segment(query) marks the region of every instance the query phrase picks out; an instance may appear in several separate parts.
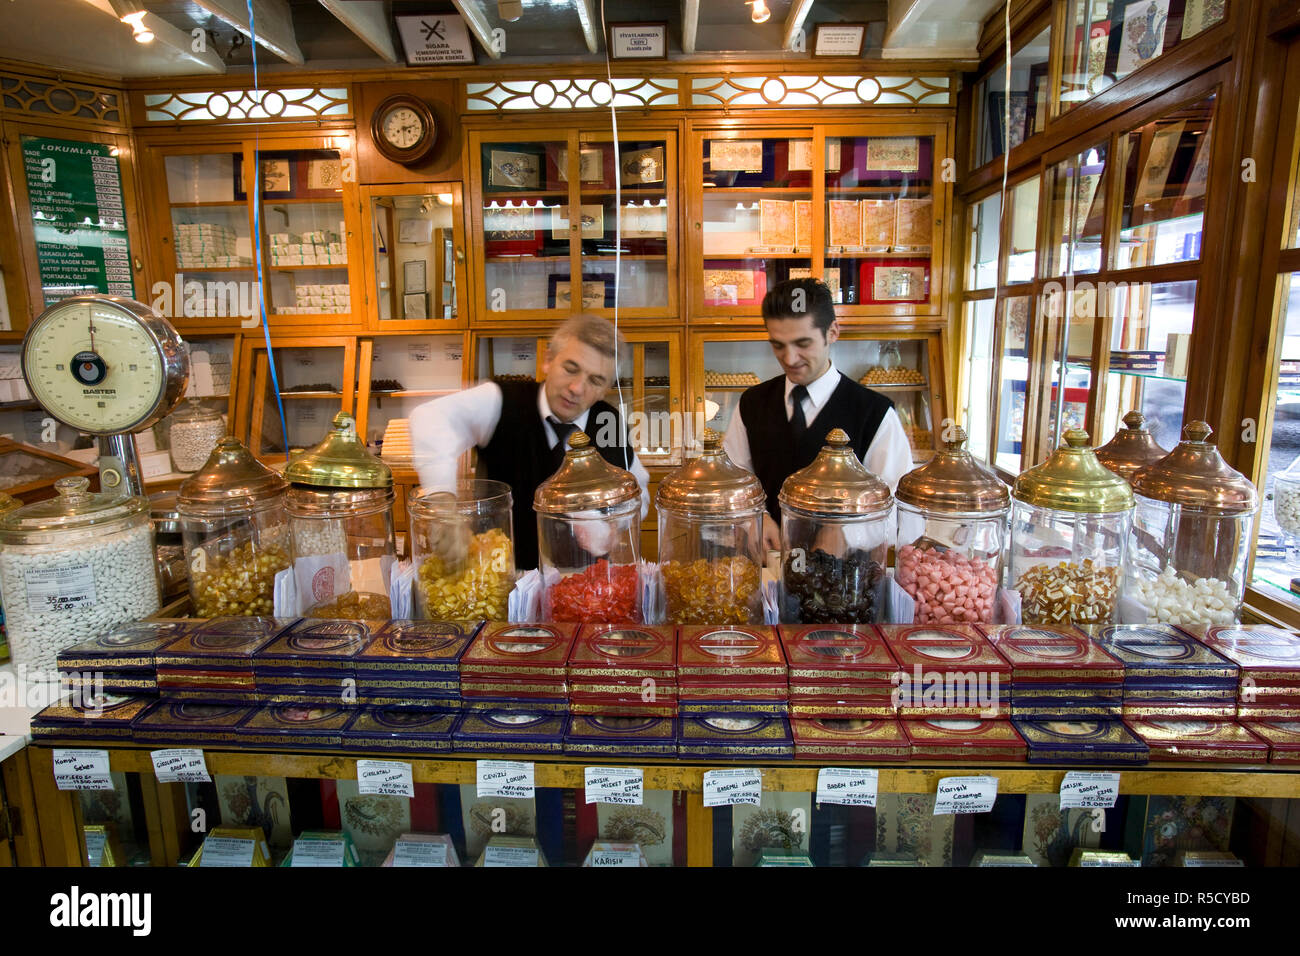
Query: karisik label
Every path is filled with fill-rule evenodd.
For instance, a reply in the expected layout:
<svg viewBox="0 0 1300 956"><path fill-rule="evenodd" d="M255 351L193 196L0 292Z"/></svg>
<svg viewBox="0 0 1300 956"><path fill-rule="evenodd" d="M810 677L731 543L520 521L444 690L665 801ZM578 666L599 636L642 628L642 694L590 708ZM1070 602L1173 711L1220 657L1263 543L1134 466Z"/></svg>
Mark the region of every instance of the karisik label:
<svg viewBox="0 0 1300 956"><path fill-rule="evenodd" d="M1120 773L1114 772L1081 772L1071 771L1066 773L1060 788L1060 809L1081 808L1094 808L1107 809L1114 808L1119 794Z"/></svg>
<svg viewBox="0 0 1300 956"><path fill-rule="evenodd" d="M360 795L370 794L414 798L412 765L408 763L399 761L367 760L357 760L357 776Z"/></svg>
<svg viewBox="0 0 1300 956"><path fill-rule="evenodd" d="M619 848L593 851L591 857L591 867L639 867L641 854L638 848Z"/></svg>
<svg viewBox="0 0 1300 956"><path fill-rule="evenodd" d="M162 783L196 783L211 782L202 749L165 749L151 751L151 757L158 781Z"/></svg>
<svg viewBox="0 0 1300 956"><path fill-rule="evenodd" d="M477 760L477 794L478 798L489 797L498 797L532 799L535 795L535 785L534 764L530 762L483 760Z"/></svg>
<svg viewBox="0 0 1300 956"><path fill-rule="evenodd" d="M941 778L937 786L934 815L989 812L993 806L997 795L998 779L992 776L964 776Z"/></svg>
<svg viewBox="0 0 1300 956"><path fill-rule="evenodd" d="M878 785L878 771L871 769L839 768L823 768L818 771L816 797L816 802L849 806L875 807L877 803Z"/></svg>
<svg viewBox="0 0 1300 956"><path fill-rule="evenodd" d="M643 771L639 769L588 767L584 769L585 783L585 802L640 806L644 803L643 792Z"/></svg>
<svg viewBox="0 0 1300 956"><path fill-rule="evenodd" d="M762 777L760 770L738 768L706 771L703 776L703 802L705 807L728 806L743 804L761 805Z"/></svg>
<svg viewBox="0 0 1300 956"><path fill-rule="evenodd" d="M112 790L113 786L109 773L109 753L105 750L72 750L54 749L53 754L53 768L57 789L62 790Z"/></svg>

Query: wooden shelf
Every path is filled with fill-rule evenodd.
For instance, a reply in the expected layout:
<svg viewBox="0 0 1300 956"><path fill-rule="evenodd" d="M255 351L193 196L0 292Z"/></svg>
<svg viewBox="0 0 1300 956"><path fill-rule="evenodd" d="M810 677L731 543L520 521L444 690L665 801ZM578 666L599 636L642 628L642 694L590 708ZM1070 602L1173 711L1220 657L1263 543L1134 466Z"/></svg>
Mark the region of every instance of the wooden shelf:
<svg viewBox="0 0 1300 956"><path fill-rule="evenodd" d="M323 205L325 204L343 206L344 201L342 195L335 197L307 198L286 198L280 199L263 197L262 201L264 205L272 206L286 204L312 204Z"/></svg>
<svg viewBox="0 0 1300 956"><path fill-rule="evenodd" d="M329 270L347 270L349 267L347 263L339 265L335 264L325 265L270 265L266 267L273 271L297 271L312 270L316 271Z"/></svg>
<svg viewBox="0 0 1300 956"><path fill-rule="evenodd" d="M558 191L536 190L531 191L525 190L502 192L497 192L488 187L483 193L482 197L485 210L490 208L491 201L509 198L557 198L567 201L569 197L568 190Z"/></svg>
<svg viewBox="0 0 1300 956"><path fill-rule="evenodd" d="M902 196L896 198L929 198L933 187L929 185L924 186L909 184L905 187L901 185L881 186L860 186L848 187L834 186L827 182L825 189L828 200L836 197L832 194L868 194L895 193L906 190L910 193L914 190L928 194L923 196Z"/></svg>
<svg viewBox="0 0 1300 956"><path fill-rule="evenodd" d="M240 272L256 272L256 265L229 267L185 266L176 265L176 272L184 272L192 274L197 273L217 273Z"/></svg>
<svg viewBox="0 0 1300 956"><path fill-rule="evenodd" d="M711 195L720 194L789 194L794 193L805 199L812 200L812 186L764 187L748 187L718 186L705 183L706 191L704 197L706 203Z"/></svg>
<svg viewBox="0 0 1300 956"><path fill-rule="evenodd" d="M648 197L657 195L666 196L668 192L667 187L656 184L652 189L644 184L636 186L626 186L618 191L609 187L597 187L589 188L584 185L581 189L581 196L614 196L620 193L625 196L635 196Z"/></svg>
<svg viewBox="0 0 1300 956"><path fill-rule="evenodd" d="M309 392L305 391L293 392L282 392L279 393L281 398L290 399L319 399L343 398L343 392L327 392L319 391Z"/></svg>
<svg viewBox="0 0 1300 956"><path fill-rule="evenodd" d="M828 247L824 255L826 259L923 259L931 256L931 252L836 252L830 251L835 247Z"/></svg>
<svg viewBox="0 0 1300 956"><path fill-rule="evenodd" d="M416 389L414 390L399 390L395 391L383 390L371 390L369 394L373 398L393 397L397 398L406 397L429 397L453 394L460 389Z"/></svg>
<svg viewBox="0 0 1300 956"><path fill-rule="evenodd" d="M757 260L780 259L794 259L811 260L812 256L811 251L803 253L737 253L733 254L723 253L713 253L705 251L702 257L705 263L706 267L711 260Z"/></svg>
<svg viewBox="0 0 1300 956"><path fill-rule="evenodd" d="M881 391L919 392L928 390L929 386L925 384L865 384L859 381L858 384L864 384L864 387L874 390Z"/></svg>
<svg viewBox="0 0 1300 956"><path fill-rule="evenodd" d="M169 206L174 209L181 208L200 208L223 207L247 207L247 200L230 200L226 201L184 202L169 202Z"/></svg>

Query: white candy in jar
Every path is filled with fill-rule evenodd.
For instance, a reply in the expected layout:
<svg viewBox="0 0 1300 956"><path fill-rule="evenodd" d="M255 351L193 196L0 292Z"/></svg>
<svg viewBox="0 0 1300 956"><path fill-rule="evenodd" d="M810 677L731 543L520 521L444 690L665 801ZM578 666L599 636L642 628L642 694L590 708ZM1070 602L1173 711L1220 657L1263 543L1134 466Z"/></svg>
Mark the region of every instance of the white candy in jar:
<svg viewBox="0 0 1300 956"><path fill-rule="evenodd" d="M347 552L347 539L343 519L294 519L292 526L292 538L294 553L298 557L320 556Z"/></svg>
<svg viewBox="0 0 1300 956"><path fill-rule="evenodd" d="M1138 579L1136 587L1136 596L1147 609L1147 622L1186 626L1231 624L1235 622L1237 601L1226 582L1215 578L1199 578L1193 583L1179 577L1173 567L1169 565L1155 579Z"/></svg>
<svg viewBox="0 0 1300 956"><path fill-rule="evenodd" d="M194 472L203 466L218 442L225 435L225 424L218 418L215 423L204 420L189 422L174 422L169 432L170 453L174 465L179 472Z"/></svg>
<svg viewBox="0 0 1300 956"><path fill-rule="evenodd" d="M151 526L144 524L105 536L87 536L66 552L10 545L0 550L0 599L4 604L13 664L30 672L55 673L57 653L126 623L139 620L157 611L160 606ZM61 605L49 602L52 597L67 598Z"/></svg>
<svg viewBox="0 0 1300 956"><path fill-rule="evenodd" d="M1292 486L1279 480L1275 485L1273 496L1275 520L1281 529L1291 535L1300 535L1300 485Z"/></svg>

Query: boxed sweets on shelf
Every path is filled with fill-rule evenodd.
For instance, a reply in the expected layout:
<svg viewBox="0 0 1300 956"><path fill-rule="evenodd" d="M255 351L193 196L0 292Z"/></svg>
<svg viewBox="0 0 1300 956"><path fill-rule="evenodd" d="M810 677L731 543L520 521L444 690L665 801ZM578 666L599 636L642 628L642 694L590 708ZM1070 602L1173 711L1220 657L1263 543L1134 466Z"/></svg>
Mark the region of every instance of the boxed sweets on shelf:
<svg viewBox="0 0 1300 956"><path fill-rule="evenodd" d="M637 627L613 625L584 626L573 643L568 662L568 690L572 714L671 717L677 714L677 678L675 633L672 628Z"/></svg>
<svg viewBox="0 0 1300 956"><path fill-rule="evenodd" d="M452 735L459 717L456 713L406 706L367 707L357 712L352 720L341 732L342 744L345 749L416 755L452 751Z"/></svg>
<svg viewBox="0 0 1300 956"><path fill-rule="evenodd" d="M229 746L236 743L238 725L255 711L254 707L223 704L209 704L163 700L133 723L132 734L134 743L143 745L217 747Z"/></svg>
<svg viewBox="0 0 1300 956"><path fill-rule="evenodd" d="M790 711L792 718L842 718L889 717L894 715L898 664L878 632L869 625L782 625L777 632L788 663L789 673Z"/></svg>
<svg viewBox="0 0 1300 956"><path fill-rule="evenodd" d="M1133 733L1147 745L1151 761L1212 761L1242 763L1268 762L1269 745L1241 724L1231 721L1213 721L1194 719L1149 718L1145 719L1129 718L1125 721Z"/></svg>
<svg viewBox="0 0 1300 956"><path fill-rule="evenodd" d="M274 704L264 706L255 711L238 726L236 733L240 744L255 749L272 749L299 751L338 750L342 744L341 732L357 713L354 708L338 706L320 706L309 704Z"/></svg>
<svg viewBox="0 0 1300 956"><path fill-rule="evenodd" d="M438 621L394 620L384 623L352 661L357 683L356 690L360 700L378 706L399 704L409 700L414 704L460 706L460 660L483 625L484 621Z"/></svg>
<svg viewBox="0 0 1300 956"><path fill-rule="evenodd" d="M559 754L563 752L565 732L569 718L564 715L528 711L520 709L464 713L453 732L453 749L459 752L490 753L503 751L508 753Z"/></svg>
<svg viewBox="0 0 1300 956"><path fill-rule="evenodd" d="M459 867L461 863L453 841L448 834L406 833L400 836L384 861L381 865L385 867L422 866L438 866Z"/></svg>
<svg viewBox="0 0 1300 956"><path fill-rule="evenodd" d="M245 704L256 702L254 655L292 625L298 618L232 617L212 619L194 626L169 645L155 653L158 689L161 696L168 699L204 702Z"/></svg>
<svg viewBox="0 0 1300 956"><path fill-rule="evenodd" d="M211 866L227 866L268 867L272 866L270 850L266 842L264 833L260 827L234 827L220 826L212 829L205 838L203 844L190 860L188 866L192 867Z"/></svg>
<svg viewBox="0 0 1300 956"><path fill-rule="evenodd" d="M976 625L1012 667L1011 714L1017 717L1046 718L1119 717L1122 705L1124 665L1077 629L1019 625Z"/></svg>
<svg viewBox="0 0 1300 956"><path fill-rule="evenodd" d="M1012 723L1027 744L1027 761L1069 765L1080 764L1144 764L1148 758L1147 747L1118 719L1085 719L1081 720L1013 718Z"/></svg>
<svg viewBox="0 0 1300 956"><path fill-rule="evenodd" d="M567 664L580 624L524 624L492 623L486 625L461 658L461 693L464 698L526 698L567 699Z"/></svg>
<svg viewBox="0 0 1300 956"><path fill-rule="evenodd" d="M67 687L83 694L101 692L113 694L157 694L155 653L177 640L191 624L185 621L151 621L147 620L124 625L60 652L57 658L60 680Z"/></svg>
<svg viewBox="0 0 1300 956"><path fill-rule="evenodd" d="M79 700L73 697L67 697L37 713L31 721L30 734L33 742L51 746L64 745L77 746L88 743L121 744L132 742L132 723L157 701L149 697L105 695L91 700Z"/></svg>
<svg viewBox="0 0 1300 956"><path fill-rule="evenodd" d="M787 665L775 628L768 626L733 627L684 626L678 629L677 651L678 663L678 708L681 716L722 713L764 715L788 713Z"/></svg>
<svg viewBox="0 0 1300 956"><path fill-rule="evenodd" d="M1269 746L1269 762L1287 765L1300 765L1300 720L1264 720L1250 723L1247 728Z"/></svg>
<svg viewBox="0 0 1300 956"><path fill-rule="evenodd" d="M564 754L597 755L628 758L671 757L676 756L677 728L675 719L649 716L584 716L576 714L570 717L564 740Z"/></svg>
<svg viewBox="0 0 1300 956"><path fill-rule="evenodd" d="M785 717L716 714L705 716L684 716L679 719L678 754L681 758L712 760L749 760L786 759L794 757L794 747L789 724Z"/></svg>
<svg viewBox="0 0 1300 956"><path fill-rule="evenodd" d="M885 760L907 760L911 755L911 745L899 721L893 718L865 718L805 719L793 718L790 722L793 737L795 758L820 761L833 760L847 760L871 762Z"/></svg>
<svg viewBox="0 0 1300 956"><path fill-rule="evenodd" d="M977 763L985 761L1010 762L1025 761L1026 745L1010 720L1000 719L986 720L967 718L931 718L919 720L904 720L900 722L911 745L912 759L928 761L959 761Z"/></svg>
<svg viewBox="0 0 1300 956"><path fill-rule="evenodd" d="M264 703L339 705L355 706L357 702L356 675L351 661L382 626L383 622L304 619L258 650L254 657L255 684L259 700Z"/></svg>
<svg viewBox="0 0 1300 956"><path fill-rule="evenodd" d="M306 866L327 866L360 867L361 863L351 836L347 831L308 830L302 832L295 840L294 845L279 865L283 867ZM311 844L318 844L320 852L316 852Z"/></svg>
<svg viewBox="0 0 1300 956"><path fill-rule="evenodd" d="M1238 667L1178 628L1167 625L1114 625L1102 629L1096 641L1125 665L1122 711L1124 717L1185 717L1232 719L1237 715Z"/></svg>
<svg viewBox="0 0 1300 956"><path fill-rule="evenodd" d="M956 625L941 627L921 627L909 625L876 625L899 666L897 695L898 713L902 718L941 717L991 718L1008 716L1012 690L1012 668L998 653L990 642L972 625Z"/></svg>
<svg viewBox="0 0 1300 956"><path fill-rule="evenodd" d="M1212 650L1236 664L1241 672L1237 695L1237 713L1242 720L1300 718L1300 636L1282 629L1263 625L1232 625L1210 628L1201 641Z"/></svg>

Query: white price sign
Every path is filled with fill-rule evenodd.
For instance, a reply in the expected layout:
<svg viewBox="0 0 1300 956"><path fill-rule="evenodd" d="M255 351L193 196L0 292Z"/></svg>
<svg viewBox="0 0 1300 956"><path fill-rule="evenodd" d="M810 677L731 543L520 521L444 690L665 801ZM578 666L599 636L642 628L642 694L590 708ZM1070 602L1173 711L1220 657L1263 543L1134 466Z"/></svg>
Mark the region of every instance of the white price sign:
<svg viewBox="0 0 1300 956"><path fill-rule="evenodd" d="M877 803L878 785L878 771L871 769L839 768L823 768L818 771L816 797L816 802L849 806L875 807Z"/></svg>
<svg viewBox="0 0 1300 956"><path fill-rule="evenodd" d="M399 840L395 845L393 856L393 867L448 867L447 847L445 844L419 841L405 841Z"/></svg>
<svg viewBox="0 0 1300 956"><path fill-rule="evenodd" d="M941 778L937 788L934 815L989 812L993 806L997 795L998 779L992 776L964 776Z"/></svg>
<svg viewBox="0 0 1300 956"><path fill-rule="evenodd" d="M490 845L485 848L483 862L484 867L538 867L538 851L533 848L497 846Z"/></svg>
<svg viewBox="0 0 1300 956"><path fill-rule="evenodd" d="M94 607L96 600L96 590L93 570L89 563L83 562L48 568L31 569L24 572L24 582L27 596L28 612L34 614L70 611Z"/></svg>
<svg viewBox="0 0 1300 956"><path fill-rule="evenodd" d="M640 866L641 851L637 848L620 848L616 849L593 850L591 857L591 867L629 867L636 868Z"/></svg>
<svg viewBox="0 0 1300 956"><path fill-rule="evenodd" d="M299 839L294 842L291 867L342 867L344 863L345 842L341 839Z"/></svg>
<svg viewBox="0 0 1300 956"><path fill-rule="evenodd" d="M255 844L252 839L208 837L204 842L200 862L200 867L252 867Z"/></svg>
<svg viewBox="0 0 1300 956"><path fill-rule="evenodd" d="M1107 809L1114 808L1119 794L1120 773L1114 772L1078 772L1072 771L1066 773L1060 788L1060 809L1081 808L1094 808Z"/></svg>
<svg viewBox="0 0 1300 956"><path fill-rule="evenodd" d="M151 756L157 778L162 783L195 783L212 782L201 749L165 749L152 751Z"/></svg>
<svg viewBox="0 0 1300 956"><path fill-rule="evenodd" d="M358 760L357 773L360 795L370 794L414 798L412 765L408 763L399 761L365 760Z"/></svg>
<svg viewBox="0 0 1300 956"><path fill-rule="evenodd" d="M760 769L737 769L705 771L703 778L703 802L705 807L731 806L741 804L761 805L762 777Z"/></svg>
<svg viewBox="0 0 1300 956"><path fill-rule="evenodd" d="M91 867L101 867L107 841L107 832L102 829L90 832L86 832L85 837L87 852L87 865Z"/></svg>
<svg viewBox="0 0 1300 956"><path fill-rule="evenodd" d="M55 749L53 753L53 767L56 785L59 790L112 790L113 786L109 773L109 753L105 750L73 750Z"/></svg>
<svg viewBox="0 0 1300 956"><path fill-rule="evenodd" d="M498 797L532 799L535 795L534 763L530 762L486 760L477 760L477 798Z"/></svg>
<svg viewBox="0 0 1300 956"><path fill-rule="evenodd" d="M585 802L640 806L644 803L643 792L643 771L639 769L594 767L588 767L584 769L585 783Z"/></svg>

